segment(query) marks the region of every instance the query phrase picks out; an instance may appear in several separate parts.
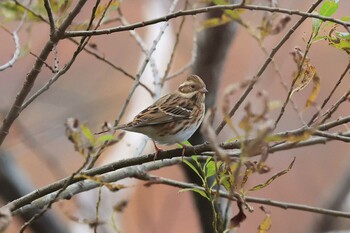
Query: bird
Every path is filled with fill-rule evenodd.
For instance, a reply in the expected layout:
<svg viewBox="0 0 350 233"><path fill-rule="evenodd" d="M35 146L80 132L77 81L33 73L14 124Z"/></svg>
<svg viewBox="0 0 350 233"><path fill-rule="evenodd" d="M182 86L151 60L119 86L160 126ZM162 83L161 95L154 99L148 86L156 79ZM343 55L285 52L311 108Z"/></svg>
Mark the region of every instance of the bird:
<svg viewBox="0 0 350 233"><path fill-rule="evenodd" d="M154 161L161 150L157 147L156 143L166 145L170 145L178 143L182 145L182 143L190 138L199 127L203 120L205 112L205 95L208 91L204 82L199 76L192 74L185 79L173 93L165 95L136 115L131 122L115 127L115 131L119 129L143 134L152 139L156 152L154 157Z"/></svg>

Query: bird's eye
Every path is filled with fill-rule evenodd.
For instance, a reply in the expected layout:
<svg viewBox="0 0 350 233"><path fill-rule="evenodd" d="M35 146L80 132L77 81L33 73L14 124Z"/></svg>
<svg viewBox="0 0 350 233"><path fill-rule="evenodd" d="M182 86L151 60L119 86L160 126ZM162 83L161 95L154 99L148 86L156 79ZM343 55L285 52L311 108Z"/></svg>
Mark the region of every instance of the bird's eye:
<svg viewBox="0 0 350 233"><path fill-rule="evenodd" d="M192 88L190 89L195 89L195 85L192 84L190 87Z"/></svg>

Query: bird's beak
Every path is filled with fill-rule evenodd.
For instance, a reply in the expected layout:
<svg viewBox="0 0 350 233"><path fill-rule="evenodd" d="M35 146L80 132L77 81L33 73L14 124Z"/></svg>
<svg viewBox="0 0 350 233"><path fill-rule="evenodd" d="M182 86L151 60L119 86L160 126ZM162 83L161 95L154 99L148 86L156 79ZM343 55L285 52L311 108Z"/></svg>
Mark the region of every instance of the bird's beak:
<svg viewBox="0 0 350 233"><path fill-rule="evenodd" d="M209 91L204 87L201 89L199 89L199 92L202 93L207 93Z"/></svg>

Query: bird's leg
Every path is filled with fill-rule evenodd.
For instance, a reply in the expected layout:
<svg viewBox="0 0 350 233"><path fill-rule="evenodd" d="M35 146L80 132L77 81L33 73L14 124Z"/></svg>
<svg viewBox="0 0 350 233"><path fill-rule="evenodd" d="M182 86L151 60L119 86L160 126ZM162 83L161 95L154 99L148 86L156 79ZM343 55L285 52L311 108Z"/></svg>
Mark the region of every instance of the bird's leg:
<svg viewBox="0 0 350 233"><path fill-rule="evenodd" d="M182 157L182 161L183 160L183 156L184 158L186 148L188 148L188 146L180 142L181 143L177 143L179 144L183 147L182 150L182 155L181 153Z"/></svg>
<svg viewBox="0 0 350 233"><path fill-rule="evenodd" d="M156 160L158 156L158 153L162 151L160 148L158 148L154 140L152 140L155 150L156 150L155 153L153 160Z"/></svg>

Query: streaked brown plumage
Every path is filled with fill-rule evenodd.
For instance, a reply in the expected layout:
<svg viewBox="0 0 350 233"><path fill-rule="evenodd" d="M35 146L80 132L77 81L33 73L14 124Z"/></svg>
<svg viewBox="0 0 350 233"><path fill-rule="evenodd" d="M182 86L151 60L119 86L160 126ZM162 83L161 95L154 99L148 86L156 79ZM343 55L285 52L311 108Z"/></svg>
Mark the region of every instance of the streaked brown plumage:
<svg viewBox="0 0 350 233"><path fill-rule="evenodd" d="M139 113L132 121L124 125L118 126L115 128L144 134L159 143L168 145L182 142L188 140L197 129L203 120L205 111L205 94L207 91L206 86L199 76L195 75L189 75L186 79L175 92L164 96L159 99L153 104ZM154 143L157 152L159 150Z"/></svg>

